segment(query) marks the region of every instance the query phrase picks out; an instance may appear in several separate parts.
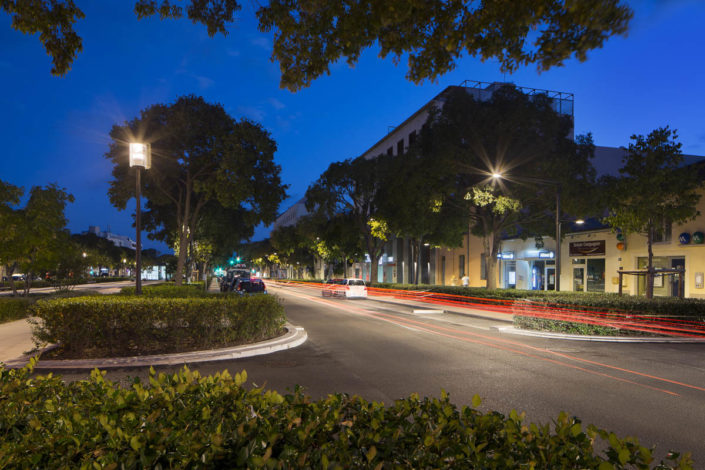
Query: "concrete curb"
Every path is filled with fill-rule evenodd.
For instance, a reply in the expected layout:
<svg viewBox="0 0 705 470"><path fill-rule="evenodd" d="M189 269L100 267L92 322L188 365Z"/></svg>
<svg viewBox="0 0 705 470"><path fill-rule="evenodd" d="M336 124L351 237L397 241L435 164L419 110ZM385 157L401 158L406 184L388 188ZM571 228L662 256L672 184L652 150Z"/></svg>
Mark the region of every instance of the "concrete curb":
<svg viewBox="0 0 705 470"><path fill-rule="evenodd" d="M296 347L304 343L307 339L307 334L303 327L298 327L287 323L284 328L288 331L283 335L273 339L251 344L212 350L157 355L77 360L40 360L35 367L35 370L61 370L102 369L155 366L162 365L176 365L237 359L267 354ZM5 362L5 368L20 368L25 366L33 355L26 355L20 358Z"/></svg>
<svg viewBox="0 0 705 470"><path fill-rule="evenodd" d="M546 332L518 329L512 326L498 326L490 328L503 333L518 335L577 341L608 342L643 343L696 343L705 344L705 338L647 337L604 336L593 336Z"/></svg>

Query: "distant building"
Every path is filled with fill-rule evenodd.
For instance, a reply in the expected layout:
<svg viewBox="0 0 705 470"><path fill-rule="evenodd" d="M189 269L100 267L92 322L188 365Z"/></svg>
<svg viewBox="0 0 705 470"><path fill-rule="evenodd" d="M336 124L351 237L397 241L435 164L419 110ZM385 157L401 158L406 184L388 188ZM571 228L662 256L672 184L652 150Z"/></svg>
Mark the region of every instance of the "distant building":
<svg viewBox="0 0 705 470"><path fill-rule="evenodd" d="M101 231L99 226L89 226L88 231L84 232L86 234L93 234L101 238L104 238L112 242L115 246L119 247L128 248L134 250L136 249L136 242L127 236L121 235L116 234L109 231Z"/></svg>
<svg viewBox="0 0 705 470"><path fill-rule="evenodd" d="M271 232L273 232L280 228L295 225L299 219L307 215L308 213L305 206L305 198L301 198L284 212L277 217L271 228Z"/></svg>

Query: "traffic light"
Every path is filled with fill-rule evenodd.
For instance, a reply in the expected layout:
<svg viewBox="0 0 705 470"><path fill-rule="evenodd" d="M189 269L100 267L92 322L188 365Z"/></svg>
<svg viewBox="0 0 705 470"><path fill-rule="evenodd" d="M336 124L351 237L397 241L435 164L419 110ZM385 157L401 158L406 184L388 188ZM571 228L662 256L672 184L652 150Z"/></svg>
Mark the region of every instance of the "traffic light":
<svg viewBox="0 0 705 470"><path fill-rule="evenodd" d="M236 259L237 262L239 263L241 260L242 259L238 256Z"/></svg>
<svg viewBox="0 0 705 470"><path fill-rule="evenodd" d="M230 266L234 265L234 260L231 258L229 261L229 265L232 265Z"/></svg>

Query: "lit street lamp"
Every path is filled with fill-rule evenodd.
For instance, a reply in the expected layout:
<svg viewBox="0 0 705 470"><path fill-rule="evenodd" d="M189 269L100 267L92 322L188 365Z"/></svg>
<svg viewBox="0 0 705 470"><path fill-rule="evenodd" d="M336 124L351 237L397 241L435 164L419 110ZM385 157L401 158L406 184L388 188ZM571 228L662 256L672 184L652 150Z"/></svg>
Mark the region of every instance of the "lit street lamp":
<svg viewBox="0 0 705 470"><path fill-rule="evenodd" d="M561 259L561 227L563 220L561 220L561 187L559 182L554 180L529 177L524 178L511 177L514 179L521 181L534 182L547 184L555 187L556 191L555 227L555 240L556 244L555 263L555 290L556 292L560 291ZM492 173L492 178L496 180L504 178L502 174L498 172ZM583 219L578 219L572 222L579 225L584 223Z"/></svg>
<svg viewBox="0 0 705 470"><path fill-rule="evenodd" d="M142 291L141 274L141 204L140 200L141 184L141 168L148 169L151 167L151 149L150 144L138 143L129 143L129 167L136 167L136 289L135 291L136 295L141 295Z"/></svg>

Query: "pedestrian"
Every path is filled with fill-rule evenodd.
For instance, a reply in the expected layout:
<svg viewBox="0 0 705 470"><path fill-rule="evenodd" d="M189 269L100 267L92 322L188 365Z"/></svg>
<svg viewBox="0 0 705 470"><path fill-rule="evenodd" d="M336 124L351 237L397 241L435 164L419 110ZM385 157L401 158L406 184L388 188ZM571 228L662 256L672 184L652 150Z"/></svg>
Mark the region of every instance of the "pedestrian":
<svg viewBox="0 0 705 470"><path fill-rule="evenodd" d="M469 278L466 273L461 279L462 281L462 286L464 287L468 287L469 285Z"/></svg>

